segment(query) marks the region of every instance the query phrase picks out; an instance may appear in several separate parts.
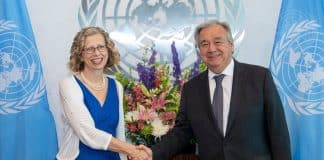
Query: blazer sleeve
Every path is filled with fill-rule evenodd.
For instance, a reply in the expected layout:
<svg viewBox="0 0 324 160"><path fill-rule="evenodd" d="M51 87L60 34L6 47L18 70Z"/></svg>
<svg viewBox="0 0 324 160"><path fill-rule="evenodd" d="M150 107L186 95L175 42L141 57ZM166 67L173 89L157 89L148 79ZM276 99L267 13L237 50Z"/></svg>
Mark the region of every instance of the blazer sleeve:
<svg viewBox="0 0 324 160"><path fill-rule="evenodd" d="M180 153L189 147L190 147L190 141L193 137L193 133L190 124L189 119L188 121L187 116L186 91L189 87L185 84L183 88L180 105L179 111L177 115L175 127L168 132L164 137L163 135L161 142L157 144L152 147L153 155L153 159L156 160L164 160L169 159L173 156L179 153Z"/></svg>
<svg viewBox="0 0 324 160"><path fill-rule="evenodd" d="M290 142L288 129L282 104L271 74L269 70L266 70L264 86L265 104L266 119L268 134L270 138L270 142L272 157L273 160L291 160Z"/></svg>
<svg viewBox="0 0 324 160"><path fill-rule="evenodd" d="M63 109L64 115L65 115L69 125L72 127L75 133L83 143L92 148L95 149L107 150L107 148L111 140L112 135L103 131L96 129L94 122L88 110L84 103L83 98L83 94L81 89L73 76L63 79L59 84L59 91L61 98Z"/></svg>

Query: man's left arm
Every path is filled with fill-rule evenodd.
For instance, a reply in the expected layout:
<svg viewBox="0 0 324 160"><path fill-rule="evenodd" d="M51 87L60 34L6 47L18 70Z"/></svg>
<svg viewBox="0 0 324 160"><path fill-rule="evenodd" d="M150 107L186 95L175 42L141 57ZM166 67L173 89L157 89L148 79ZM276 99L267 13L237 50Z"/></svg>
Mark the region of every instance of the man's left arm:
<svg viewBox="0 0 324 160"><path fill-rule="evenodd" d="M270 147L272 155L272 159L277 160L291 160L290 140L288 128L282 103L270 72L269 70L266 70L264 82L264 100L265 106L266 120L269 138Z"/></svg>

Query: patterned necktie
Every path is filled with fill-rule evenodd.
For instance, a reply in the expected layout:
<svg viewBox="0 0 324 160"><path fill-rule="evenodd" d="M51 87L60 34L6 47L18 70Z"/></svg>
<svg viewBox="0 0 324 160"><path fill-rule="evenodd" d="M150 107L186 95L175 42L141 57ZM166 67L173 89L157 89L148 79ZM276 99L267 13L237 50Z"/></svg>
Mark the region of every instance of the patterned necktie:
<svg viewBox="0 0 324 160"><path fill-rule="evenodd" d="M222 81L225 76L224 74L222 74L214 76L215 82L216 80L216 85L213 97L213 103L212 103L215 119L216 117L217 126L221 134L223 135L223 92Z"/></svg>

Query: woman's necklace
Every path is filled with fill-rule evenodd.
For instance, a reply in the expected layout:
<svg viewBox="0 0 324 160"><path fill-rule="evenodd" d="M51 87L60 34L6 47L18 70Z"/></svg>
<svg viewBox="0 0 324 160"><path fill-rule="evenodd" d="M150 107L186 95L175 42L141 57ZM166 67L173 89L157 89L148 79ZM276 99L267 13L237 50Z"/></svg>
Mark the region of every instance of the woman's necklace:
<svg viewBox="0 0 324 160"><path fill-rule="evenodd" d="M80 72L80 75L84 82L88 85L93 89L97 91L103 91L101 90L105 89L105 78L106 77L102 76L102 82L99 84L95 84L91 82L86 78L85 77L83 74L83 72Z"/></svg>

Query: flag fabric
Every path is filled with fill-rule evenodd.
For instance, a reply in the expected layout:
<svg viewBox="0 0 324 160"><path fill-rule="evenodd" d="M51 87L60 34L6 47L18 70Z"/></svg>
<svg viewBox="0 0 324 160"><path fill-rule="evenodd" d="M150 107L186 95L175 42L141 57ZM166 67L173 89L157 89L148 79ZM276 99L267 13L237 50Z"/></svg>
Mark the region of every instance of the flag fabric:
<svg viewBox="0 0 324 160"><path fill-rule="evenodd" d="M318 0L307 1L303 0L283 0L281 6L278 24L270 64L270 68L285 108L285 112L289 130L291 143L292 154L293 160L324 160L324 0Z"/></svg>
<svg viewBox="0 0 324 160"><path fill-rule="evenodd" d="M52 114L49 109L45 84L43 76L42 69L27 10L24 0L0 0L0 160L54 160L57 152L57 138L54 120Z"/></svg>

